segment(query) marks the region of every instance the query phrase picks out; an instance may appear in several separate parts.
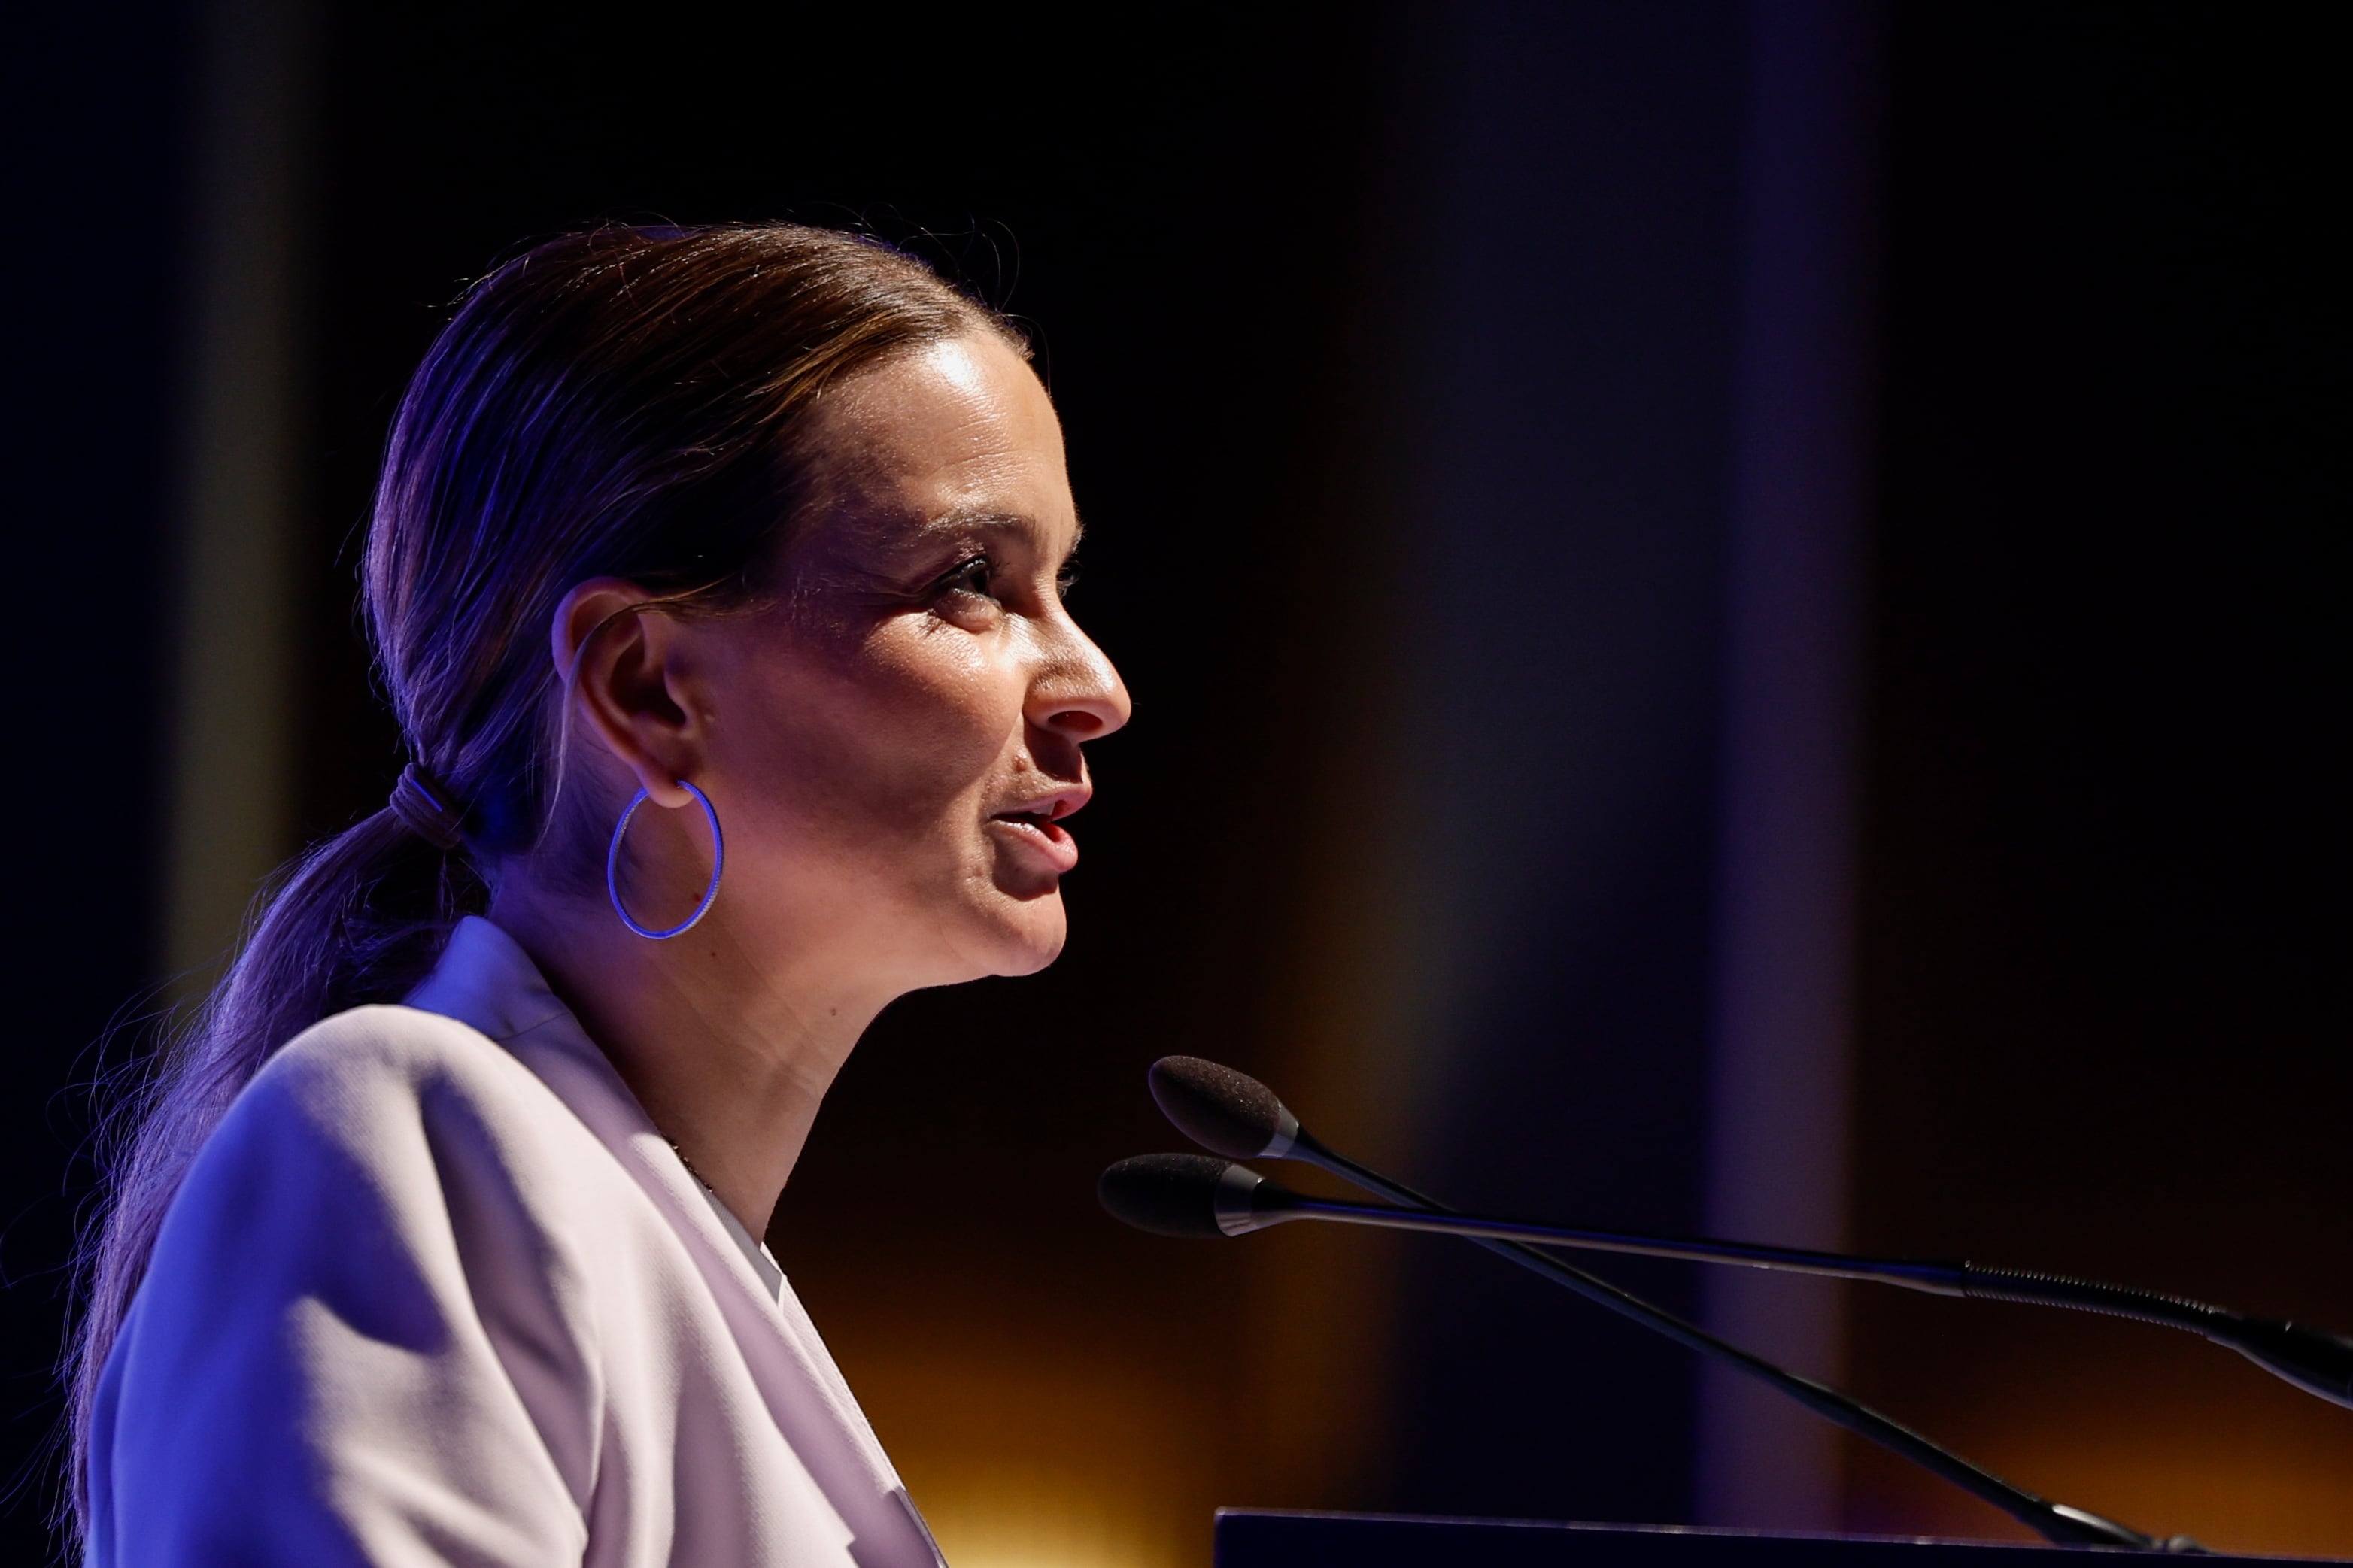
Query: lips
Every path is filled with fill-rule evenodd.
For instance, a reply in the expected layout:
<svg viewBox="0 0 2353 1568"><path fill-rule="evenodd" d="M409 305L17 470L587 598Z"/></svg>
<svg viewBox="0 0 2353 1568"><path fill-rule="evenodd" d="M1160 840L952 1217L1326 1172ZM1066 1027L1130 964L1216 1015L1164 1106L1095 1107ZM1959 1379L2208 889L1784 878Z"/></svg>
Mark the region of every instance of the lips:
<svg viewBox="0 0 2353 1568"><path fill-rule="evenodd" d="M1060 823L1084 805L1090 792L1073 789L987 817L987 826L993 837L1035 860L1056 875L1065 874L1076 867L1080 857L1076 841Z"/></svg>

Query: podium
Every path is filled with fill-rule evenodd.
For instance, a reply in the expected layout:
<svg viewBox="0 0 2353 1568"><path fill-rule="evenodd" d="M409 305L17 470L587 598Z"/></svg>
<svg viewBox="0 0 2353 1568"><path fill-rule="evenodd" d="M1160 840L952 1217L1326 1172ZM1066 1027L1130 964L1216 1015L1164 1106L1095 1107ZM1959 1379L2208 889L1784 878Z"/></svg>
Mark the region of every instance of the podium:
<svg viewBox="0 0 2353 1568"><path fill-rule="evenodd" d="M1220 1510L1215 1524L1215 1568L2031 1568L2054 1552L2100 1554L2110 1560L2179 1561L2216 1566L2319 1561L2216 1554L2181 1558L2100 1548L1976 1542L1920 1539L1751 1532L1725 1530L1230 1510Z"/></svg>

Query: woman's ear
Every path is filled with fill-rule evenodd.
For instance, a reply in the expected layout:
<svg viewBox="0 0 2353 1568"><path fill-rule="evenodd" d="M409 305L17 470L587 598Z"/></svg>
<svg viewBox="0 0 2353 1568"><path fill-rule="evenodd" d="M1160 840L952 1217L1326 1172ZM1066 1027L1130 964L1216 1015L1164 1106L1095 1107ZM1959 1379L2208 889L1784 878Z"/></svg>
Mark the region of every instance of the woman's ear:
<svg viewBox="0 0 2353 1568"><path fill-rule="evenodd" d="M644 588L622 579L602 576L577 584L563 598L554 616L552 652L567 696L604 749L632 773L655 805L681 808L693 798L678 783L700 770L705 739L681 662L681 627Z"/></svg>

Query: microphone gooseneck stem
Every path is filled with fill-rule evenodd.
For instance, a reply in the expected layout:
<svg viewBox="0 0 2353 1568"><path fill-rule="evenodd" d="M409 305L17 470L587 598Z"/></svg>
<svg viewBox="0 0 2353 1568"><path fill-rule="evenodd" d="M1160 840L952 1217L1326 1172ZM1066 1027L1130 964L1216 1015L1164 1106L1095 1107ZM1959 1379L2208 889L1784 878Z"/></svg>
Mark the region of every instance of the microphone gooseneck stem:
<svg viewBox="0 0 2353 1568"><path fill-rule="evenodd" d="M2353 1406L2353 1338L2298 1323L2252 1317L2225 1308L2137 1289L2047 1274L1962 1265L1962 1293L1971 1298L2068 1308L2185 1330L2234 1351L2287 1382L2339 1405Z"/></svg>
<svg viewBox="0 0 2353 1568"><path fill-rule="evenodd" d="M1341 1203L1287 1194L1266 1218L1307 1217L1366 1226L1522 1242L1536 1246L1739 1266L1847 1279L1881 1281L1951 1298L1972 1295L1971 1271L1967 1265L1863 1258L1760 1244L1647 1237L1558 1226L1508 1219L1461 1215L1426 1205L1405 1208Z"/></svg>
<svg viewBox="0 0 2353 1568"><path fill-rule="evenodd" d="M1844 1428L1890 1449L2003 1511L2051 1542L2162 1550L2158 1541L2096 1515L2044 1499L1999 1477L1832 1387L1788 1372L1617 1287L1516 1241L1490 1237L1469 1237L1472 1242L1699 1352L1726 1362ZM1447 1214L1446 1206L1328 1148L1302 1128L1286 1156L1305 1161L1390 1202Z"/></svg>
<svg viewBox="0 0 2353 1568"><path fill-rule="evenodd" d="M1729 1265L1882 1283L1942 1296L2004 1301L2094 1312L2189 1331L2239 1352L2286 1381L2340 1405L2353 1406L2353 1339L2301 1324L2255 1318L2214 1305L2127 1287L1972 1264L1876 1258L1741 1242L1638 1236L1457 1214L1423 1203L1414 1211L1291 1196L1266 1215L1269 1223L1296 1217L1559 1247Z"/></svg>

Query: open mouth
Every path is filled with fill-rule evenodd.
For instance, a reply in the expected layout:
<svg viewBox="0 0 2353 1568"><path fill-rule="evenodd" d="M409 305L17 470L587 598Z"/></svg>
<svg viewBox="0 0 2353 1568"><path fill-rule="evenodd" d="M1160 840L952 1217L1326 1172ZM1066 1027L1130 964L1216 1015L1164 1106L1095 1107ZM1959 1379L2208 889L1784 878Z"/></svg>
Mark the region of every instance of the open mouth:
<svg viewBox="0 0 2353 1568"><path fill-rule="evenodd" d="M1058 875L1072 868L1078 861L1078 847L1074 839L1056 818L1070 815L1066 802L1056 801L1038 809L1013 810L995 814L987 820L998 828L997 837L1017 846Z"/></svg>

